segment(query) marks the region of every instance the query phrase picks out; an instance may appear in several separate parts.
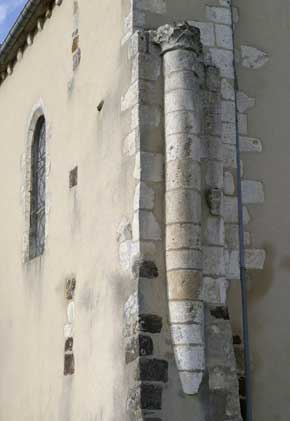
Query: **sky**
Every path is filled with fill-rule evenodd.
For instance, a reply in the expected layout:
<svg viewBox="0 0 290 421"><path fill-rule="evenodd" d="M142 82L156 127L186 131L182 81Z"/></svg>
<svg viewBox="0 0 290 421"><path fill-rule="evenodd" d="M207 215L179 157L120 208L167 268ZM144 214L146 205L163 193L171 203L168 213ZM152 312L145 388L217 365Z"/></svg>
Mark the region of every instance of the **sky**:
<svg viewBox="0 0 290 421"><path fill-rule="evenodd" d="M4 40L7 34L13 25L22 9L24 6L27 0L0 0L0 44Z"/></svg>

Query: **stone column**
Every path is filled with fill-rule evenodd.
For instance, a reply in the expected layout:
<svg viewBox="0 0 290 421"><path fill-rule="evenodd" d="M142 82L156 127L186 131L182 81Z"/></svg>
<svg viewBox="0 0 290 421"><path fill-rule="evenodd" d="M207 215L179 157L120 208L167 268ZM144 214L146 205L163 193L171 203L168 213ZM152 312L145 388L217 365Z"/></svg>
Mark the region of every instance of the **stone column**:
<svg viewBox="0 0 290 421"><path fill-rule="evenodd" d="M201 181L200 148L201 115L202 105L201 86L203 79L203 65L201 61L202 49L199 30L185 23L176 25L166 25L158 29L153 40L160 45L163 57L165 95L165 157L166 181L166 265L170 319L172 338L178 371L184 392L191 395L198 393L205 367L204 332L204 306L201 299L202 281L201 222Z"/></svg>

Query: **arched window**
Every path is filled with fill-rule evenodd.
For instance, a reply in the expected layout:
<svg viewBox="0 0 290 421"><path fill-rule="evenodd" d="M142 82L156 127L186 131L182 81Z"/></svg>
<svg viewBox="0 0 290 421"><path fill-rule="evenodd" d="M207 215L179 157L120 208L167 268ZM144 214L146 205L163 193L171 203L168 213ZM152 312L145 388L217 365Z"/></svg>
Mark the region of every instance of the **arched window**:
<svg viewBox="0 0 290 421"><path fill-rule="evenodd" d="M44 116L40 116L37 121L35 128L31 149L31 176L30 199L30 219L29 242L29 258L32 259L43 254L45 245L45 207L46 185L46 125Z"/></svg>

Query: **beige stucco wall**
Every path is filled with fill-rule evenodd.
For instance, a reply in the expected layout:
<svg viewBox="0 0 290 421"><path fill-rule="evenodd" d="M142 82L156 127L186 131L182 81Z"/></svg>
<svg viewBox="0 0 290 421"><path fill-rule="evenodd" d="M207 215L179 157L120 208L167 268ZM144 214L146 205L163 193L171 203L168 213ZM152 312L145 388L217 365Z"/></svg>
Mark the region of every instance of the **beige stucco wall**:
<svg viewBox="0 0 290 421"><path fill-rule="evenodd" d="M289 172L289 102L290 80L287 70L289 66L289 2L281 0L274 2L270 0L256 1L247 0L234 2L239 6L240 18L237 34L238 44L255 46L269 54L269 62L260 69L251 70L238 66L240 89L256 99L256 105L249 113L249 136L260 138L263 144L262 154L243 156L246 178L264 181L265 201L263 205L250 206L249 210L252 218L250 224L254 245L266 249L267 253L266 265L263 271L250 274L249 291L249 317L251 340L253 375L253 393L254 419L258 421L265 420L288 420L290 416L289 391L290 370L288 361L290 344L289 332L289 221L290 205ZM240 330L240 324L238 320L240 299L238 285L232 288L232 314L235 329Z"/></svg>
<svg viewBox="0 0 290 421"><path fill-rule="evenodd" d="M37 34L32 46L25 51L22 61L17 63L12 76L8 77L0 88L1 142L1 228L0 265L1 305L0 420L15 421L20 418L27 421L46 420L116 420L116 413L123 419L127 388L123 387L122 314L127 280L120 276L116 233L121 217L129 212L133 200L130 185L132 177L127 175L128 168L122 166L120 134L120 53L119 49L122 29L121 2L115 0L113 8L106 1L90 2L82 0L80 4L80 45L82 53L81 63L75 75L73 92L68 94L68 84L72 76L71 36L73 29L73 4L68 1L55 8L51 19L46 21L43 31ZM24 264L22 260L22 247L24 231L24 206L22 198L25 171L21 164L25 150L32 109L40 102L44 104L45 115L49 131L47 146L49 173L47 180L47 205L49 209L46 246L44 256ZM76 309L74 347L76 371L73 377L63 377L64 353L64 330L67 304L64 294L65 279L71 275L76 276L77 284L75 298ZM69 189L69 171L78 165L79 183L73 190ZM103 98L105 102L102 112L98 114L97 105Z"/></svg>

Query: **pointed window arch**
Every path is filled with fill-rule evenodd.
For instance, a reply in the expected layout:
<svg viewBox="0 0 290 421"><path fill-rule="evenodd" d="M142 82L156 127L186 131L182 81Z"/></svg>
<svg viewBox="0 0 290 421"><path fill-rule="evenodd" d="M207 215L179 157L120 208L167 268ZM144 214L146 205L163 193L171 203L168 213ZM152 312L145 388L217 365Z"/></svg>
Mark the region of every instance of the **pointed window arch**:
<svg viewBox="0 0 290 421"><path fill-rule="evenodd" d="M35 128L31 148L31 175L30 198L30 218L29 241L29 258L32 259L43 254L45 246L45 207L46 185L46 125L44 116L43 115L38 118Z"/></svg>

